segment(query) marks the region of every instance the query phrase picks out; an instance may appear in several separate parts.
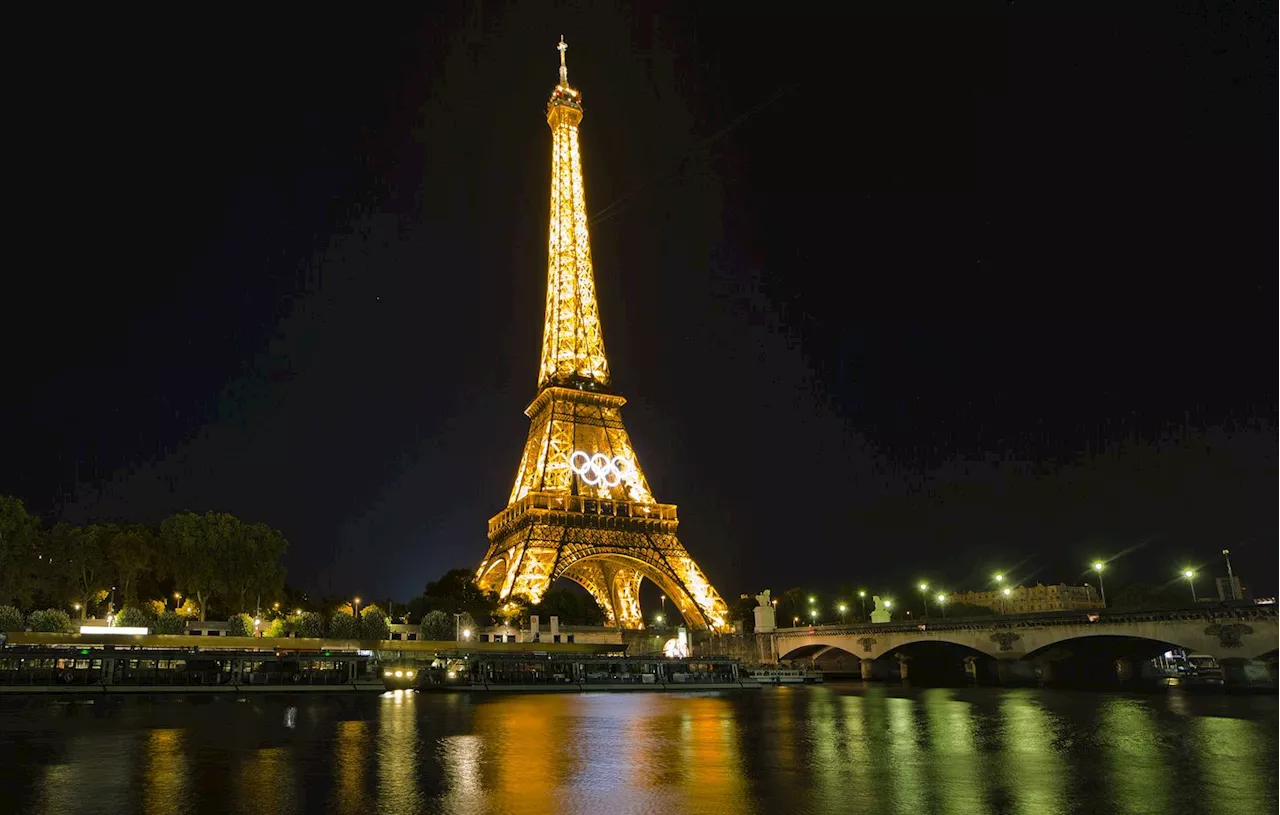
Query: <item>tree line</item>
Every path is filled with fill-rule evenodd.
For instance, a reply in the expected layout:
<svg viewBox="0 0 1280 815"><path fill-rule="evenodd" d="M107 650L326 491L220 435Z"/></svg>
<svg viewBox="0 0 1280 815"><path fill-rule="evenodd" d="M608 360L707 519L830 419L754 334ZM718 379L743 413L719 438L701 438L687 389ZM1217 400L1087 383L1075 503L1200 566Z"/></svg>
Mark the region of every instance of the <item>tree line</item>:
<svg viewBox="0 0 1280 815"><path fill-rule="evenodd" d="M0 496L0 603L28 609L48 606L50 610L70 611L80 619L130 608L155 617L166 609L171 597L184 611L205 620L212 609L226 613L256 611L257 601L278 595L283 590L285 571L281 561L288 544L282 533L266 524L247 522L226 513L181 511L164 519L157 527L132 523L96 523L79 526L59 521L46 529L16 496Z"/></svg>

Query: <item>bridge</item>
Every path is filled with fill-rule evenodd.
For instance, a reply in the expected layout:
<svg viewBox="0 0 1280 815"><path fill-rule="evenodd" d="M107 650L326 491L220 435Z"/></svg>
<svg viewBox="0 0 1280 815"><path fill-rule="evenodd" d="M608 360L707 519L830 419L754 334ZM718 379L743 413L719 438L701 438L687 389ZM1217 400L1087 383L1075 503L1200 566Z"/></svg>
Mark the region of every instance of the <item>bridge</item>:
<svg viewBox="0 0 1280 815"><path fill-rule="evenodd" d="M1081 658L1117 664L1117 670L1126 670L1118 662L1147 660L1174 648L1215 657L1221 663L1259 661L1275 662L1280 632L1275 605L1219 606L1152 611L1133 611L1096 609L1035 615L1024 614L948 620L943 618L907 622L839 624L777 629L772 636L776 658L817 660L850 655L859 660L863 678L872 678L876 660L897 659L897 672L906 679L909 662L916 657L947 658L974 675L977 663L995 660L1000 675L1033 674L1044 680Z"/></svg>

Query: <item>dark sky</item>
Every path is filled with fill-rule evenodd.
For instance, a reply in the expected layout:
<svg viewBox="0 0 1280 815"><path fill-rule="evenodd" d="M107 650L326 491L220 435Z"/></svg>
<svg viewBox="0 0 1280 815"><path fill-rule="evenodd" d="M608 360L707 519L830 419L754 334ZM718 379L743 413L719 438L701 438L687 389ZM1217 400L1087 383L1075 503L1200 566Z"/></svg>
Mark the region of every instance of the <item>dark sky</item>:
<svg viewBox="0 0 1280 815"><path fill-rule="evenodd" d="M1048 12L1038 3L908 5L899 11L721 10L718 4L475 3L414 9L220 13L165 21L112 8L96 17L39 21L26 29L45 57L27 66L9 118L22 146L10 153L24 218L9 235L1 491L19 495L44 518L158 520L177 509L228 511L286 532L290 581L312 590L407 598L448 568L475 565L486 549L485 521L504 506L525 437L541 338L551 141L542 110L556 78L556 39L566 35L571 80L585 98L582 145L605 342L635 447L658 500L680 504L683 540L723 594L854 584L902 595L920 578L955 589L981 588L996 567L1023 581L1079 581L1093 557L1114 558L1107 586L1170 580L1185 562L1221 571L1221 547L1259 594L1277 590L1275 4L1188 4Z"/></svg>

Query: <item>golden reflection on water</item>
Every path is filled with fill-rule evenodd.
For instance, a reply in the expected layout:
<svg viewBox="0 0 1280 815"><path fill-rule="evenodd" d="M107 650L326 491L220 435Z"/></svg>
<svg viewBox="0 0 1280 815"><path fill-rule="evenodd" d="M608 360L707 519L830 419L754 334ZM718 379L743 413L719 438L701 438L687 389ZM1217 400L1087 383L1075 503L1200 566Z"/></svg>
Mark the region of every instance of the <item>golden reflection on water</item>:
<svg viewBox="0 0 1280 815"><path fill-rule="evenodd" d="M1041 706L1038 691L1010 691L1004 697L999 709L1004 721L1003 763L1005 768L1005 786L1013 799L1014 811L1028 815L1049 815L1070 810L1066 786L1070 768L1054 748L1059 724Z"/></svg>
<svg viewBox="0 0 1280 815"><path fill-rule="evenodd" d="M482 776L492 808L496 812L537 812L550 813L556 811L556 795L564 765L562 748L571 745L574 734L565 729L565 698L558 695L529 694L504 696L500 698L479 700L474 708L473 729L483 745Z"/></svg>
<svg viewBox="0 0 1280 815"><path fill-rule="evenodd" d="M336 786L336 811L342 813L360 813L366 810L364 777L366 753L374 747L369 740L368 725L362 720L338 721L334 746L334 782Z"/></svg>
<svg viewBox="0 0 1280 815"><path fill-rule="evenodd" d="M287 813L296 811L294 797L293 758L288 747L273 747L248 751L246 756L236 767L233 799L236 811L247 813Z"/></svg>
<svg viewBox="0 0 1280 815"><path fill-rule="evenodd" d="M1125 698L1107 699L1100 711L1098 736L1110 777L1109 792L1112 804L1121 813L1171 812L1180 809L1179 803L1171 800L1168 791L1173 783L1171 758L1161 745L1161 735L1155 713L1145 701Z"/></svg>
<svg viewBox="0 0 1280 815"><path fill-rule="evenodd" d="M744 815L754 810L746 804L748 797L745 791L745 769L739 755L739 740L735 715L728 700L722 694L671 700L681 704L682 736L679 742L679 761L684 771L681 788L671 791L689 812L711 812L731 801L736 811Z"/></svg>
<svg viewBox="0 0 1280 815"><path fill-rule="evenodd" d="M376 767L378 783L378 811L399 815L421 811L423 803L419 780L419 767L416 693L398 690L386 693L380 701L376 750Z"/></svg>
<svg viewBox="0 0 1280 815"><path fill-rule="evenodd" d="M1256 814L1275 810L1276 750L1267 748L1268 739L1275 736L1274 722L1268 735L1261 723L1234 718L1204 716L1193 719L1193 731L1188 748L1200 763L1202 786L1195 805L1211 815ZM1270 775L1270 782L1263 781Z"/></svg>
<svg viewBox="0 0 1280 815"><path fill-rule="evenodd" d="M173 812L177 803L186 800L189 793L188 762L187 748L184 742L184 731L180 729L156 729L148 732L144 749L143 812L147 815L156 815Z"/></svg>

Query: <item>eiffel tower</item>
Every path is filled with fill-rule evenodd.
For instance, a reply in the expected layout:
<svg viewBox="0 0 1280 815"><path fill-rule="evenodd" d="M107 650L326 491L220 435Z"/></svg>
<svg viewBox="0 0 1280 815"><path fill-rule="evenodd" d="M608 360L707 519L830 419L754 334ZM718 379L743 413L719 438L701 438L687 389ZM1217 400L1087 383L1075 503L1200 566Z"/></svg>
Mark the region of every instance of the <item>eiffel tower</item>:
<svg viewBox="0 0 1280 815"><path fill-rule="evenodd" d="M537 395L525 411L532 423L507 507L488 521L489 548L476 573L476 582L505 601L516 595L536 604L553 582L566 577L587 589L605 613L609 625L632 629L643 627L638 591L645 577L657 584L692 629L724 630L729 609L677 537L677 506L655 502L619 413L626 400L612 392L595 291L579 145L579 127L583 114L580 93L568 84L563 36L557 47L560 53L559 80L547 104L547 121L552 133L552 173L546 310Z"/></svg>

